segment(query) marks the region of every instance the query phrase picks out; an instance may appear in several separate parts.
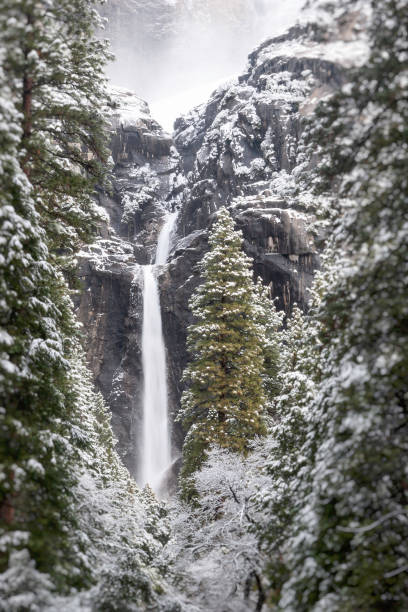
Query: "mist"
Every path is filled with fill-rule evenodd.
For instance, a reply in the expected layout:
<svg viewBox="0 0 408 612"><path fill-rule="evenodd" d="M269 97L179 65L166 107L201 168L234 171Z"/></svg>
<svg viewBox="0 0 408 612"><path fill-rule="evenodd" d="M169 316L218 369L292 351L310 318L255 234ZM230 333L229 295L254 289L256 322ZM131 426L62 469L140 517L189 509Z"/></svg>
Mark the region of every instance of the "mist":
<svg viewBox="0 0 408 612"><path fill-rule="evenodd" d="M109 68L108 74L112 84L130 89L149 103L153 115L167 131L172 131L174 120L195 106L206 101L216 87L240 74L245 68L248 54L265 39L282 33L295 22L305 0L110 0L103 11L108 20L106 34L111 40L116 59Z"/></svg>

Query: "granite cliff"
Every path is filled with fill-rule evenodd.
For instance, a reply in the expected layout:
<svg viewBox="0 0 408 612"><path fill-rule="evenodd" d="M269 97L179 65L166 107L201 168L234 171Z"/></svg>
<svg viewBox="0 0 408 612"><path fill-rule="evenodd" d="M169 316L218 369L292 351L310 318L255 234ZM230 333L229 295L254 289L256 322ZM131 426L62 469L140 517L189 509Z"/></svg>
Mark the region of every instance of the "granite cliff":
<svg viewBox="0 0 408 612"><path fill-rule="evenodd" d="M291 29L286 35L266 41L250 55L246 71L238 78L217 89L207 102L176 121L174 135L168 135L150 115L147 105L130 91L114 90L115 108L112 113L112 155L114 164L111 193L101 192L98 199L107 214L97 242L80 254L79 273L84 288L76 303L79 319L83 323L88 359L97 383L112 410L114 428L125 465L135 474L138 462L138 433L141 422L142 370L141 359L142 292L140 266L152 260L158 234L167 210L180 210L169 264L163 267L159 278L163 322L168 358L168 379L172 416L176 414L182 389L181 374L187 360L185 344L187 328L191 320L188 304L189 297L199 282L197 266L207 248L207 233L216 212L222 206L228 206L244 236L246 252L254 259L254 271L268 287L279 308L289 312L295 302L307 309L307 292L318 264L318 237L313 230L313 201L301 190L302 174L308 171L300 142L305 117L312 117L317 101L345 83L347 66L341 58L360 57L364 43L361 32L364 15L357 10L339 16L330 32L319 22L306 22ZM174 456L179 452L183 434L176 424L173 429Z"/></svg>

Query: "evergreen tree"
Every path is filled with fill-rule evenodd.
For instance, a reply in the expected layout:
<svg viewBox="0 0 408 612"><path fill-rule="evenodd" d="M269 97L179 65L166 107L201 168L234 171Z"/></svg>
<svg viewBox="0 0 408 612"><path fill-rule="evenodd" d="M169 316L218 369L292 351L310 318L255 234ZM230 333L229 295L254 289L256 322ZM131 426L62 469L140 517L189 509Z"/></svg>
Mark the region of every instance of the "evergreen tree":
<svg viewBox="0 0 408 612"><path fill-rule="evenodd" d="M21 137L19 118L13 106L3 98L10 93L1 74L0 121L0 284L1 290L0 311L0 458L1 470L0 493L1 540L0 571L7 567L9 552L20 547L26 547L42 572L51 572L59 584L74 582L83 569L76 547L68 539L73 527L73 488L76 479L70 465L73 460L72 431L75 416L75 403L69 381L67 356L68 352L67 338L76 333L64 282L50 265L45 240L34 205L31 188L18 163L18 148ZM79 571L74 577L72 568L76 565ZM86 581L85 570L81 580Z"/></svg>
<svg viewBox="0 0 408 612"><path fill-rule="evenodd" d="M263 376L263 385L269 408L269 413L272 409L273 398L278 394L280 387L279 379L280 359L280 335L278 331L282 325L284 314L283 312L277 312L275 305L271 298L269 288L263 285L261 279L258 277L254 290L254 298L255 316L258 327L260 345L262 349L264 359Z"/></svg>
<svg viewBox="0 0 408 612"><path fill-rule="evenodd" d="M106 146L107 134L104 110L107 99L104 70L107 57L106 44L96 38L94 32L100 24L92 0L12 0L0 0L0 42L3 52L2 63L11 91L11 100L19 113L18 121L21 128L19 151L20 164L35 190L35 203L51 252L68 253L93 234L99 217L98 209L92 197L96 182L103 182L108 154Z"/></svg>
<svg viewBox="0 0 408 612"><path fill-rule="evenodd" d="M93 26L99 22L89 0L64 1L16 0L12 4L0 1L0 38L2 49L0 68L0 507L0 610L93 609L144 609L153 605L157 607L164 588L164 569L156 562L168 535L164 506L147 492L141 494L118 458L106 407L100 395L96 393L80 347L67 286L59 270L64 261L60 253L73 252L80 242L92 235L98 212L91 197L96 180L102 180L105 145L103 107L105 99L102 71L105 59L104 44L93 38Z"/></svg>
<svg viewBox="0 0 408 612"><path fill-rule="evenodd" d="M264 459L261 471L268 476L267 480L259 487L252 500L257 508L257 518L255 528L259 538L260 549L269 559L264 576L268 583L269 597L270 603L275 605L279 602L282 586L290 575L284 556L287 541L292 534L294 519L297 512L302 510L305 498L303 476L308 471L309 465L307 458L301 451L307 438L311 407L316 393L316 384L319 378L318 369L320 346L317 336L317 324L312 316L305 316L296 305L279 336L280 356L278 379L279 392L272 402L273 421L270 425L264 447ZM316 307L316 296L311 305L311 313Z"/></svg>
<svg viewBox="0 0 408 612"><path fill-rule="evenodd" d="M201 269L204 280L191 299L190 305L196 321L189 329L188 346L193 359L183 375L188 387L182 398L182 409L179 417L188 433L184 445L184 464L182 472L183 479L193 473L205 459L207 449L213 444L239 452L245 452L251 439L265 432L263 412L266 400L263 383L264 367L264 356L260 340L264 335L259 322L259 313L256 309L250 259L242 252L242 234L234 230L234 222L226 209L221 209L209 238L210 250L202 262Z"/></svg>
<svg viewBox="0 0 408 612"><path fill-rule="evenodd" d="M299 510L287 548L286 558L291 576L284 588L280 604L282 609L311 610L405 610L408 605L407 543L408 539L406 468L408 421L407 396L408 341L407 290L408 234L407 215L408 103L406 93L408 70L407 49L408 6L401 0L372 2L373 20L370 30L371 52L367 64L352 75L352 82L321 108L314 142L319 144L323 162L319 170L319 187L334 204L333 222L324 274L325 285L319 312L323 380L319 385L305 444L301 452L309 461L310 469L304 474L303 511ZM333 186L338 195L335 199L329 193Z"/></svg>
<svg viewBox="0 0 408 612"><path fill-rule="evenodd" d="M83 543L77 529L78 515L74 496L80 472L81 417L74 385L69 373L71 352L77 331L66 284L56 265L55 256L76 247L79 242L92 234L97 211L91 197L95 182L101 178L105 143L103 114L104 84L100 80L105 60L104 46L91 36L96 17L90 3L85 0L51 2L17 0L11 3L0 1L0 153L1 157L0 174L0 276L1 290L0 311L0 421L0 452L1 474L0 494L1 538L0 571L27 558L26 570L49 574L58 590L89 584L91 572L83 554ZM28 550L28 556L14 554L20 547Z"/></svg>

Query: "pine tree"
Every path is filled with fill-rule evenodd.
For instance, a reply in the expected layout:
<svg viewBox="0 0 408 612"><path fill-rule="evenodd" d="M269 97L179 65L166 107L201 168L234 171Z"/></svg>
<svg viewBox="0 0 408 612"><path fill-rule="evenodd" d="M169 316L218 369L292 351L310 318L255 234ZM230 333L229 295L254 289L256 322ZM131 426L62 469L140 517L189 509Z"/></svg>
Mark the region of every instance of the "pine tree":
<svg viewBox="0 0 408 612"><path fill-rule="evenodd" d="M76 528L78 519L75 497L83 441L78 436L81 421L75 388L69 374L70 357L77 332L66 284L59 270L61 252L70 252L93 233L97 212L91 196L95 181L101 179L105 140L103 115L104 87L100 80L105 59L104 45L91 36L96 17L90 3L85 0L50 2L17 0L11 3L0 1L0 40L1 44L0 89L0 235L1 330L0 337L0 452L1 474L0 495L1 537L0 572L16 560L15 551L24 547L28 552L27 572L35 564L40 575L49 573L57 590L90 584L91 572L83 554L83 544Z"/></svg>
<svg viewBox="0 0 408 612"><path fill-rule="evenodd" d="M79 333L73 315L67 284L61 274L62 252L74 251L80 242L92 235L97 212L91 198L95 183L103 177L104 135L103 106L105 102L102 69L105 59L104 46L91 36L96 17L89 0L0 2L0 37L3 49L0 68L0 505L0 610L69 609L139 609L157 604L164 587L163 568L153 567L167 537L165 510L158 501L140 493L116 453L108 412L100 395L95 392L78 340ZM85 604L77 591L90 587Z"/></svg>
<svg viewBox="0 0 408 612"><path fill-rule="evenodd" d="M6 0L0 0L0 41L3 52L1 60L11 91L11 100L20 114L18 119L21 129L19 152L20 164L35 190L35 202L51 253L69 254L84 240L88 239L94 234L99 215L93 196L95 184L103 182L108 154L106 122L104 114L107 98L104 74L104 67L108 57L105 43L96 38L94 32L99 22L92 0L15 0L11 3Z"/></svg>
<svg viewBox="0 0 408 612"><path fill-rule="evenodd" d="M258 278L254 289L254 295L255 319L258 325L260 345L262 349L264 359L263 376L263 384L268 406L268 412L272 411L273 400L279 392L280 386L279 380L280 360L280 335L277 331L281 328L284 315L283 312L277 312L275 305L270 295L270 289L262 284L261 278Z"/></svg>
<svg viewBox="0 0 408 612"><path fill-rule="evenodd" d="M1 74L0 89L4 97L0 97L0 237L0 322L1 326L0 343L0 459L2 477L0 487L1 546L0 571L7 567L9 552L21 547L27 548L41 571L51 572L59 583L70 582L73 567L78 562L78 574L82 572L80 560L75 561L76 551L69 541L69 533L75 521L73 515L73 487L76 479L69 465L74 456L71 442L75 405L68 378L67 339L75 334L70 302L66 295L66 287L60 275L50 265L44 232L40 229L39 217L35 210L31 187L18 162L18 148L21 137L19 118L12 105L3 99L10 93Z"/></svg>
<svg viewBox="0 0 408 612"><path fill-rule="evenodd" d="M279 602L282 586L288 578L289 571L284 558L286 543L292 534L294 519L297 512L303 509L305 497L303 475L309 468L308 458L301 452L308 434L311 408L316 394L316 386L319 379L319 363L320 345L317 335L318 324L312 315L316 307L316 295L310 305L308 317L295 305L279 338L280 357L278 377L279 392L272 402L273 421L268 430L268 435L264 445L264 453L263 472L268 475L268 479L254 496L258 518L255 527L259 537L260 548L269 560L264 577L269 581L270 599L275 605Z"/></svg>
<svg viewBox="0 0 408 612"><path fill-rule="evenodd" d="M183 375L188 387L182 398L182 408L179 418L188 432L186 438L183 451L184 455L183 478L193 473L205 459L207 449L213 444L239 452L245 452L251 439L265 432L263 413L266 401L263 383L264 367L264 356L260 340L265 335L257 319L250 259L242 252L242 234L234 230L234 222L226 209L221 209L209 238L210 250L203 260L201 267L203 282L192 297L190 304L196 322L189 329L188 346L193 359Z"/></svg>
<svg viewBox="0 0 408 612"><path fill-rule="evenodd" d="M408 21L408 6L401 0L387 0L372 4L373 20L370 30L371 50L367 64L352 75L352 82L320 110L314 142L319 144L324 159L319 171L319 187L334 204L333 223L324 275L325 284L319 313L323 380L318 388L306 442L301 452L310 462L303 499L305 509L298 513L287 549L287 559L291 576L283 591L281 606L301 610L405 610L408 604L407 543L408 539L406 465L408 422L407 396L408 340L407 290L408 234L407 216L408 202L407 164L408 154L408 105L406 93L408 66L406 46ZM338 195L334 200L329 191L334 187Z"/></svg>

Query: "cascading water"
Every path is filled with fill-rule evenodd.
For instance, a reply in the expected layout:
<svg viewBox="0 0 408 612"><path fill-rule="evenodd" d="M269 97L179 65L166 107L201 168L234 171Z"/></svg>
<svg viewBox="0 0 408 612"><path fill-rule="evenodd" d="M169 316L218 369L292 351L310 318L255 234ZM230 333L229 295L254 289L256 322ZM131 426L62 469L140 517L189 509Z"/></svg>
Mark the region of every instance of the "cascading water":
<svg viewBox="0 0 408 612"><path fill-rule="evenodd" d="M155 491L159 491L162 480L171 464L171 447L168 408L167 373L164 339L163 335L158 282L155 274L157 265L164 265L167 261L171 243L171 238L178 212L169 214L160 233L156 252L155 265L144 266L143 315L142 344L142 360L144 380L143 401L143 431L140 481L142 485L148 483Z"/></svg>
<svg viewBox="0 0 408 612"><path fill-rule="evenodd" d="M160 233L156 252L155 263L157 265L166 265L171 245L171 240L176 221L178 216L178 211L168 214L166 221Z"/></svg>

